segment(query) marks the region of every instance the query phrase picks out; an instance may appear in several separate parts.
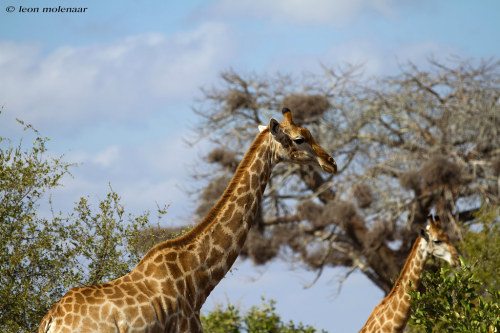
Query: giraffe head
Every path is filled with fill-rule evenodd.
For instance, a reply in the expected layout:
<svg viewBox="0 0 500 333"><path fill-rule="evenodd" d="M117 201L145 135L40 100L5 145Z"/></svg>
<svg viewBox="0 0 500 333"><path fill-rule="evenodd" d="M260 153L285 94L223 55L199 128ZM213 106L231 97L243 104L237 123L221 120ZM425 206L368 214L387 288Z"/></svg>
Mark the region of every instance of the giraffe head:
<svg viewBox="0 0 500 333"><path fill-rule="evenodd" d="M315 165L320 166L322 170L328 173L333 174L337 172L337 165L333 158L320 146L315 141L308 129L295 125L293 121L291 111L287 108L283 108L282 112L285 117L284 121L280 123L274 119L270 119L269 130L275 140L278 144L278 158L282 161L300 164ZM268 127L259 127L262 130Z"/></svg>
<svg viewBox="0 0 500 333"><path fill-rule="evenodd" d="M457 249L455 247L451 242L446 232L442 229L440 221L437 215L434 220L432 216L429 216L429 223L425 230L426 231L422 230L422 237L426 240L427 244L427 248L428 252L438 258L446 260L450 265L455 266L460 266L460 262Z"/></svg>

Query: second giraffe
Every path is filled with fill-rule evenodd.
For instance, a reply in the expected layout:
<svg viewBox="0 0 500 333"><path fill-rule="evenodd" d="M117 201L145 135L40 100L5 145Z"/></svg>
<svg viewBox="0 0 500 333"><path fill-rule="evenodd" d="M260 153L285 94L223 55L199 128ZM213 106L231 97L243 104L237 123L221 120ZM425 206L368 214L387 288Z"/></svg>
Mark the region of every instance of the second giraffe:
<svg viewBox="0 0 500 333"><path fill-rule="evenodd" d="M376 333L380 332L395 333L403 332L410 317L410 298L408 292L411 288L417 288L420 282L420 276L424 268L424 265L429 254L445 260L452 266L459 266L460 262L457 250L450 241L448 236L441 226L439 218L434 221L430 215L426 230L422 230L421 236L416 239L411 252L401 272L399 277L390 293L376 306L364 326L359 333Z"/></svg>

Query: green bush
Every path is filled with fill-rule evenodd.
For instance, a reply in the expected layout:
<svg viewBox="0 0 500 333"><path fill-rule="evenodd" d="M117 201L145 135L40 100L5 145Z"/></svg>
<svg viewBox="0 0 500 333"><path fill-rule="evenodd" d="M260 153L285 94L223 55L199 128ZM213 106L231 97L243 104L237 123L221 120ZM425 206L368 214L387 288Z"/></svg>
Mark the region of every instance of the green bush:
<svg viewBox="0 0 500 333"><path fill-rule="evenodd" d="M422 281L426 291L422 293L418 291L411 291L410 295L412 299L412 313L409 325L415 328L419 332L497 332L500 325L500 291L490 292L490 300L486 302L478 292L483 284L474 277L470 267L467 266L459 270L451 271L447 268L443 268L436 272L424 271Z"/></svg>
<svg viewBox="0 0 500 333"><path fill-rule="evenodd" d="M220 307L209 313L201 316L202 325L205 332L210 333L241 333L245 332L252 333L313 333L318 331L311 326L305 326L301 323L295 324L291 321L284 323L276 312L276 302L273 300L266 301L263 297L261 306L253 306L246 314L241 315L239 309L230 304L224 309Z"/></svg>
<svg viewBox="0 0 500 333"><path fill-rule="evenodd" d="M148 212L136 217L125 213L118 195L111 189L105 199L100 201L97 207L92 206L87 198L81 198L71 214L65 215L52 213L48 218L39 212L40 204L50 191L60 185L61 179L69 173L70 164L66 163L60 158L51 157L47 150L46 145L49 139L41 136L36 130L20 121L26 132L26 137L34 137L30 144L25 144L22 140L14 146L9 138L0 138L0 332L28 332L33 331L49 308L72 287L95 284L116 278L131 270L143 255L136 244L140 241L143 246L149 241L143 231L150 229ZM159 218L166 212L159 209ZM149 248L153 243L153 237L150 238Z"/></svg>
<svg viewBox="0 0 500 333"><path fill-rule="evenodd" d="M499 207L491 207L480 211L475 224L471 226L464 234L464 240L459 247L469 261L474 264L468 265L462 260L462 267L455 270L443 268L436 272L426 271L422 274L422 286L425 292L411 291L412 313L409 325L413 331L422 332L498 332L500 328L500 292L498 288L499 284L500 258L500 221Z"/></svg>
<svg viewBox="0 0 500 333"><path fill-rule="evenodd" d="M471 268L476 278L481 281L482 286L492 290L500 290L500 206L493 206L495 207L482 208L477 215L476 221L464 234L464 240L459 246L464 255L465 261L474 263Z"/></svg>
<svg viewBox="0 0 500 333"><path fill-rule="evenodd" d="M218 307L214 310L206 315L207 316L202 315L201 318L202 325L205 332L218 333L237 333L241 332L241 328L243 324L243 319L240 314L239 310L231 304L228 305L226 309L222 309L222 307Z"/></svg>

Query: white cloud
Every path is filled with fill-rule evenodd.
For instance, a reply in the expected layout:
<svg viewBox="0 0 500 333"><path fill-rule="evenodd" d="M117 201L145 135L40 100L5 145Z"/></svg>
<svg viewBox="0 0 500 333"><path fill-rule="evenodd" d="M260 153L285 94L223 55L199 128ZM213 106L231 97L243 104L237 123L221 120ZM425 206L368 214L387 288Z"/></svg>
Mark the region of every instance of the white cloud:
<svg viewBox="0 0 500 333"><path fill-rule="evenodd" d="M294 23L323 24L327 23L337 25L342 25L348 22L360 13L366 10L373 10L386 16L391 16L394 14L392 9L395 2L394 0L352 0L348 1L342 0L277 0L273 1L259 0L246 0L242 1L220 0L213 8L214 13L221 15L245 14L260 18L270 19L278 21L286 21L290 20Z"/></svg>
<svg viewBox="0 0 500 333"><path fill-rule="evenodd" d="M217 23L204 23L193 31L181 32L171 36L155 33L126 38L110 44L79 46L62 46L44 55L40 44L20 44L9 42L0 42L0 67L0 103L5 105L5 110L44 129L54 129L62 125L66 131L73 131L86 124L97 123L103 120L119 121L153 113L166 104L189 98L197 92L200 86L213 79L232 56L231 45L231 34L225 25Z"/></svg>
<svg viewBox="0 0 500 333"><path fill-rule="evenodd" d="M107 147L104 151L99 152L92 160L92 162L103 167L108 167L113 164L118 162L118 158L120 157L120 148L117 146L109 146L111 147Z"/></svg>

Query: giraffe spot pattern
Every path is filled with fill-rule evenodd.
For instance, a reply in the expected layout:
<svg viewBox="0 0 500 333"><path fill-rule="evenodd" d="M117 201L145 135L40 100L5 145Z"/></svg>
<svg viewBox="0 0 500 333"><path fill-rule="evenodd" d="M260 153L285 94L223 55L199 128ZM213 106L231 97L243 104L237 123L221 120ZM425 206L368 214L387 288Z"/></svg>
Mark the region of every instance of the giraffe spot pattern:
<svg viewBox="0 0 500 333"><path fill-rule="evenodd" d="M213 244L223 248L227 248L230 247L233 241L232 237L229 232L227 232L219 223L214 229L214 233L218 234L217 235L216 239Z"/></svg>

